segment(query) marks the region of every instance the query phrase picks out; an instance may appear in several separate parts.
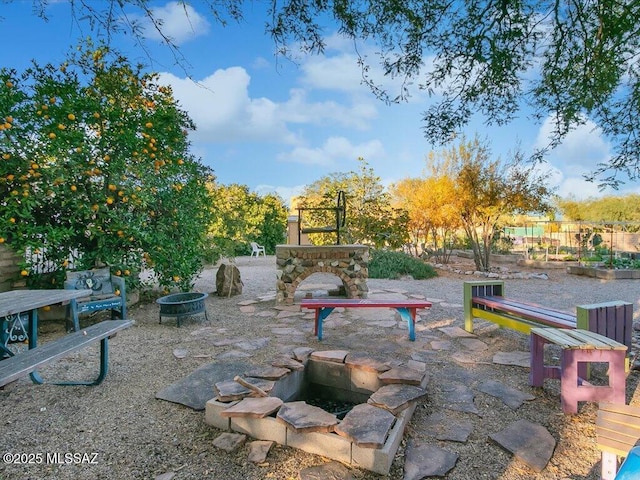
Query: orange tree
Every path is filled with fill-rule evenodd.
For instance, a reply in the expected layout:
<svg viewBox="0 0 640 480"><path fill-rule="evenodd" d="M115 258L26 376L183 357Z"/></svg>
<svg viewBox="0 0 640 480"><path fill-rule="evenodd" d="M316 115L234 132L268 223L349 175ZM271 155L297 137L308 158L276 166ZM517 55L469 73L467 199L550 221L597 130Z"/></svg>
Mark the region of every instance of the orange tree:
<svg viewBox="0 0 640 480"><path fill-rule="evenodd" d="M114 274L126 276L131 286L135 286L138 272L145 264L153 268L162 286L187 290L195 273L200 269L210 213L206 182L213 180L212 172L189 154L187 134L193 125L185 112L178 108L170 88L160 85L155 74L143 73L141 66L133 66L123 57L105 47L82 47L59 67L34 65L20 74L8 69L0 69L0 240L25 257L22 272L31 287L60 287L67 268L83 269L107 264Z"/></svg>

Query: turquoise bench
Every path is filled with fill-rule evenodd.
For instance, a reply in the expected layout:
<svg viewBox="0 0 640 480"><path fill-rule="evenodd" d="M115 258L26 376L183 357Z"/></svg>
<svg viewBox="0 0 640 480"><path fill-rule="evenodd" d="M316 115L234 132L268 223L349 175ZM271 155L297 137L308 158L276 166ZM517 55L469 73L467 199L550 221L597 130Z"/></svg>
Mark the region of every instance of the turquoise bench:
<svg viewBox="0 0 640 480"><path fill-rule="evenodd" d="M110 274L109 268L102 268L82 271L73 271L67 272L67 278L64 284L64 289L88 289L93 292L90 296L78 299L70 304L67 310L67 318L69 330L79 331L79 315L102 310L109 310L111 314L111 319L118 318L125 319L127 315L125 278Z"/></svg>

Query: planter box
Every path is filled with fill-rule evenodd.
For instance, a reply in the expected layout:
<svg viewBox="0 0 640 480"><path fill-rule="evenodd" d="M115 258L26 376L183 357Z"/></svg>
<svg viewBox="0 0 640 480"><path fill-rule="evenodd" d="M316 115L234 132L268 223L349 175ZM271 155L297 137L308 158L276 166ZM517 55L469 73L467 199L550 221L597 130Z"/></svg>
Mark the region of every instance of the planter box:
<svg viewBox="0 0 640 480"><path fill-rule="evenodd" d="M569 266L567 269L567 273L577 275L581 275L594 278L614 280L615 279L640 279L640 270L622 269L619 270L589 267L579 266Z"/></svg>

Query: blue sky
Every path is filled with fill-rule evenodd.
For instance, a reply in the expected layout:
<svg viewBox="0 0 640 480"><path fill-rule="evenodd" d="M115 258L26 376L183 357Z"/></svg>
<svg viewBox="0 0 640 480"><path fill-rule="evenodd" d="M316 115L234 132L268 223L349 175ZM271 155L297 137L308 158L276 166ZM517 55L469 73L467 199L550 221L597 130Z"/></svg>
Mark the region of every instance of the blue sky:
<svg viewBox="0 0 640 480"><path fill-rule="evenodd" d="M424 173L426 155L435 148L427 142L422 133L421 115L433 100L416 88L408 102L388 105L377 99L361 81L361 74L352 43L327 30L327 48L323 56L301 56L295 62L276 56L274 43L264 32L265 17L258 2L251 4L253 9L240 24L231 23L225 28L214 21L200 2L191 2L188 19L178 3L161 1L150 3L164 22L164 30L179 46L185 61L178 65L170 51L162 46L152 28L147 30L146 52L134 45L130 36L114 36L112 45L128 55L132 61L148 64L149 69L160 73L163 81L173 87L174 95L196 124L198 130L191 136L193 153L213 168L220 184L241 183L260 193L276 192L286 201L304 186L330 173L358 170L357 157L364 157L385 185ZM0 7L0 26L4 40L0 55L0 66L24 70L33 59L40 63L63 61L66 53L91 32L88 26L72 22L68 0L50 1L46 22L34 15L32 0L15 0ZM609 146L594 124L587 124L569 135L563 144L550 154L544 168L552 171L551 183L562 197L572 194L578 198L602 195L596 184L585 182L581 177L610 156ZM534 123L523 111L521 117L506 127L484 127L481 118L475 119L464 133L469 137L487 138L494 154L504 159L518 146L526 153L532 152L535 146L545 144L551 122ZM392 92L400 92L398 83L381 75L374 64L371 74ZM376 46L360 44L357 50L373 58ZM629 183L617 193L640 192L638 183Z"/></svg>

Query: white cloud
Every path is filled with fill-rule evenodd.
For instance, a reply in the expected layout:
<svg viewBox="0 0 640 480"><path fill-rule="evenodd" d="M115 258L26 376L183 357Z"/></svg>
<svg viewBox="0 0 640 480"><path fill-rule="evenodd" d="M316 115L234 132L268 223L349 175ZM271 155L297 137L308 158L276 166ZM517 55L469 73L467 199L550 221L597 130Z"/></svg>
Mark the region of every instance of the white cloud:
<svg viewBox="0 0 640 480"><path fill-rule="evenodd" d="M338 165L341 162L354 160L359 157L365 157L367 160L382 157L384 153L384 148L382 144L379 140L374 140L356 145L352 144L349 140L343 137L331 137L326 140L322 146L314 148L302 147L297 147L288 153L279 155L278 160L309 165L332 166Z"/></svg>
<svg viewBox="0 0 640 480"><path fill-rule="evenodd" d="M296 136L289 131L276 103L266 98L250 98L248 90L250 77L242 67L233 67L226 69L221 69L200 81L196 82L187 78L180 78L168 73L161 74L161 82L172 86L175 97L197 125L194 140L208 143L242 141L277 141L287 143L297 143Z"/></svg>
<svg viewBox="0 0 640 480"><path fill-rule="evenodd" d="M142 22L144 29L145 37L152 39L162 41L164 40L158 29L175 44L179 45L199 36L207 34L210 26L206 18L201 15L190 5L180 2L174 1L168 3L162 7L157 7L152 9L152 14L155 21L159 24L158 28L152 24L151 20L145 17Z"/></svg>
<svg viewBox="0 0 640 480"><path fill-rule="evenodd" d="M289 101L282 105L284 119L291 122L319 125L331 124L360 130L364 130L370 127L370 122L377 117L378 112L374 103L366 100L346 106L334 101L325 101L313 102L308 100L306 91L302 89L291 89Z"/></svg>
<svg viewBox="0 0 640 480"><path fill-rule="evenodd" d="M607 161L610 155L609 146L602 136L601 130L594 122L587 120L584 125L579 125L567 134L562 143L549 153L549 158L554 159L553 163L557 165L564 165L563 170L569 168L580 168L583 174L595 168L598 163ZM554 128L554 121L553 117L548 117L541 126L536 141L536 148L542 148L548 144Z"/></svg>
<svg viewBox="0 0 640 480"><path fill-rule="evenodd" d="M370 87L363 82L363 73L358 54L363 59L368 68L366 73L367 79L372 80L375 85L385 91L391 99L401 93L404 79L400 77L393 78L389 75L385 75L374 46L366 43L359 43L357 52L352 41L336 34L327 37L324 55L305 56L301 66L303 72L302 83L311 88L335 91L364 96L373 98ZM408 84L409 102L422 101L426 98L425 92L419 89L418 84ZM432 57L425 57L423 71L429 70L432 62Z"/></svg>
<svg viewBox="0 0 640 480"><path fill-rule="evenodd" d="M291 187L280 186L276 186L260 184L256 186L254 190L257 194L261 195L265 195L270 193L274 193L278 195L285 203L288 206L292 198L301 195L306 185L299 185Z"/></svg>
<svg viewBox="0 0 640 480"><path fill-rule="evenodd" d="M249 90L251 78L245 69L240 66L217 70L211 75L199 81L194 81L188 78L181 78L169 73L162 73L159 78L161 82L172 86L175 97L193 120L198 127L193 140L208 143L242 141L266 141L272 143L301 144L300 134L295 134L290 131L289 124L317 126L336 126L350 129L365 130L377 116L377 110L374 104L366 101L350 105L344 105L335 101L311 101L303 89L290 89L289 97L285 102L279 103L264 97L251 98Z"/></svg>

